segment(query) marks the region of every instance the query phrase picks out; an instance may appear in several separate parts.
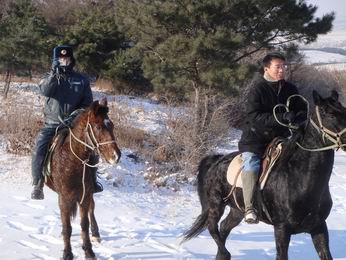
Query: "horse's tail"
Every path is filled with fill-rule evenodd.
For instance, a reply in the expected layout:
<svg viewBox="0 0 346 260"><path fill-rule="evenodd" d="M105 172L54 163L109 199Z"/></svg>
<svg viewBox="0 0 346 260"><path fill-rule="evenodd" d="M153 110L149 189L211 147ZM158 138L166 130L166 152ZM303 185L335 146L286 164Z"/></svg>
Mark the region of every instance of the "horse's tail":
<svg viewBox="0 0 346 260"><path fill-rule="evenodd" d="M184 238L182 243L192 238L197 236L206 229L207 225L208 216L209 210L209 205L207 195L207 189L205 181L209 168L220 159L224 155L213 155L203 158L200 163L198 167L197 184L197 188L200 201L202 208L202 212L197 218L191 228L184 233Z"/></svg>
<svg viewBox="0 0 346 260"><path fill-rule="evenodd" d="M204 211L198 216L198 217L194 223L191 228L184 233L184 238L181 243L183 243L192 238L197 236L206 229L207 225L208 216L209 212L208 210Z"/></svg>

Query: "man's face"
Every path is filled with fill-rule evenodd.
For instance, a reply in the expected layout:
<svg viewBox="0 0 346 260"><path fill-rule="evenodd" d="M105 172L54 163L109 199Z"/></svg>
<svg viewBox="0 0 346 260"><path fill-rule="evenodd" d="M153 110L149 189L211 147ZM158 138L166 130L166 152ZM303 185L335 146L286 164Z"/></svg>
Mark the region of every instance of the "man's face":
<svg viewBox="0 0 346 260"><path fill-rule="evenodd" d="M275 58L273 59L272 59L269 67L264 67L264 73L268 75L274 80L280 80L284 79L286 70L287 68L287 64L286 66L284 60L283 60Z"/></svg>
<svg viewBox="0 0 346 260"><path fill-rule="evenodd" d="M70 65L71 61L71 58L69 57L59 57L59 64L61 67L65 67L69 65Z"/></svg>

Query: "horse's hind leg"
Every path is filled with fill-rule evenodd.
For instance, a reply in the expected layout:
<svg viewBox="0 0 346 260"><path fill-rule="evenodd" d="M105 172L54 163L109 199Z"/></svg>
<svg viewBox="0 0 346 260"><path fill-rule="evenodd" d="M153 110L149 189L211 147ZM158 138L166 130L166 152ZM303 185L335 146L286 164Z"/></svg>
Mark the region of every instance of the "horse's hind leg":
<svg viewBox="0 0 346 260"><path fill-rule="evenodd" d="M91 202L90 197L89 200L87 198L80 206L81 230L81 234L83 242L83 249L85 252L85 258L88 259L96 259L94 253L92 249L92 246L89 235L89 224L88 213Z"/></svg>
<svg viewBox="0 0 346 260"><path fill-rule="evenodd" d="M99 232L98 224L97 223L94 213L95 205L94 200L92 197L91 202L89 209L89 217L91 229L91 241L100 242L101 240Z"/></svg>
<svg viewBox="0 0 346 260"><path fill-rule="evenodd" d="M239 225L243 218L243 213L237 209L233 208L231 208L229 213L227 217L221 222L220 227L220 233L221 241L225 244L227 238L232 229L238 225Z"/></svg>
<svg viewBox="0 0 346 260"><path fill-rule="evenodd" d="M327 226L325 220L323 223L316 228L311 232L311 236L316 250L321 260L328 260L332 259L332 258L329 247L329 238Z"/></svg>
<svg viewBox="0 0 346 260"><path fill-rule="evenodd" d="M225 246L225 242L222 238L218 228L218 223L224 211L225 207L224 205L218 205L218 207L211 207L209 208L208 221L208 229L211 236L212 236L218 247L218 249L216 257L217 260L229 260L231 256Z"/></svg>
<svg viewBox="0 0 346 260"><path fill-rule="evenodd" d="M68 260L73 259L73 257L70 240L72 231L71 222L71 217L73 210L75 206L71 203L64 201L59 195L59 204L61 217L62 225L62 232L64 244L63 258L64 260Z"/></svg>
<svg viewBox="0 0 346 260"><path fill-rule="evenodd" d="M290 233L288 228L284 225L276 225L275 227L274 225L274 230L276 246L277 254L276 259L279 260L288 260L288 249L291 236L291 233Z"/></svg>

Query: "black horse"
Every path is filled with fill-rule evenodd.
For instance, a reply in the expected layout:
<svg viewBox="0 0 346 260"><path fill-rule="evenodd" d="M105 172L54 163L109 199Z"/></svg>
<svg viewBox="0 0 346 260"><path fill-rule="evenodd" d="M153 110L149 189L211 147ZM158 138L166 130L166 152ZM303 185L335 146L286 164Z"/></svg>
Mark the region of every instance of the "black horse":
<svg viewBox="0 0 346 260"><path fill-rule="evenodd" d="M287 141L281 157L273 168L266 185L261 193L263 203L267 209L269 216L262 212L259 220L274 226L275 238L277 254L276 258L281 260L288 259L288 249L291 235L304 232L311 234L314 246L321 259L332 259L329 247L328 229L325 221L329 214L332 206L332 201L329 189L329 182L334 161L334 148L342 148L345 152L346 135L342 135L346 132L346 109L338 100L338 93L334 90L329 98L323 98L314 91L313 96L316 107L300 138L295 136ZM198 193L202 207L202 212L193 225L185 234L184 240L190 239L201 233L204 229L208 228L209 232L217 244L218 248L216 259L230 259L231 255L225 247L225 243L230 231L240 223L244 216L243 212L237 207L233 198L225 202L224 199L233 187L227 183L226 172L231 161L239 152L226 155L214 155L205 157L199 164L198 183ZM243 198L241 188L235 188L237 200L243 208ZM221 222L219 230L218 223L227 205L231 208L226 218ZM319 151L311 151L315 148L323 148Z"/></svg>

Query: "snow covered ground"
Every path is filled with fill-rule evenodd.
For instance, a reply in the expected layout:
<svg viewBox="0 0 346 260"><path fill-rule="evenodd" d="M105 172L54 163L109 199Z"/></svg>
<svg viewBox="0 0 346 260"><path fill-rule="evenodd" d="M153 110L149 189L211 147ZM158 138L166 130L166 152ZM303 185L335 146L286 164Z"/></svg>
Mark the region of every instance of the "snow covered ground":
<svg viewBox="0 0 346 260"><path fill-rule="evenodd" d="M135 162L127 156L131 151L124 149L122 158L119 164L115 166L102 165L100 169L102 182L105 188L104 192L95 195L96 213L102 239L101 243L94 243L93 248L98 259L215 259L216 245L207 232L203 232L200 236L180 246L182 233L189 227L200 213L200 207L195 188L189 185L183 186L176 192L166 189L152 187L143 177L145 164ZM30 156L15 156L5 152L5 140L0 137L0 259L58 259L62 256L63 243L60 236L61 226L56 193L45 188L45 200L41 201L30 200L31 185L30 166ZM334 259L346 259L346 153L337 152L335 165L330 183L334 203L332 211L327 221L330 233L330 246ZM232 255L232 259L259 260L275 259L275 247L272 227L264 224L248 225L243 223L234 229L227 242L227 246ZM111 96L108 100L113 100L129 109L129 116L140 125L146 126L148 131L157 131L168 109L161 105L155 105L144 99ZM300 259L309 260L318 259L309 235L301 234L292 237L289 253L290 259ZM81 245L79 221L78 215L73 224L72 240L73 253L77 259L84 259L84 254ZM17 91L24 100L33 100L36 105L41 103L33 86L24 90L18 85L11 91ZM236 134L227 147L221 149L226 152L235 149L237 143ZM103 94L98 92L94 94L97 98Z"/></svg>
<svg viewBox="0 0 346 260"><path fill-rule="evenodd" d="M300 51L305 55L305 62L308 64L312 64L324 62L322 63L345 63L346 65L346 56L344 55L339 54L335 53L329 53L324 51L316 50L304 50Z"/></svg>

